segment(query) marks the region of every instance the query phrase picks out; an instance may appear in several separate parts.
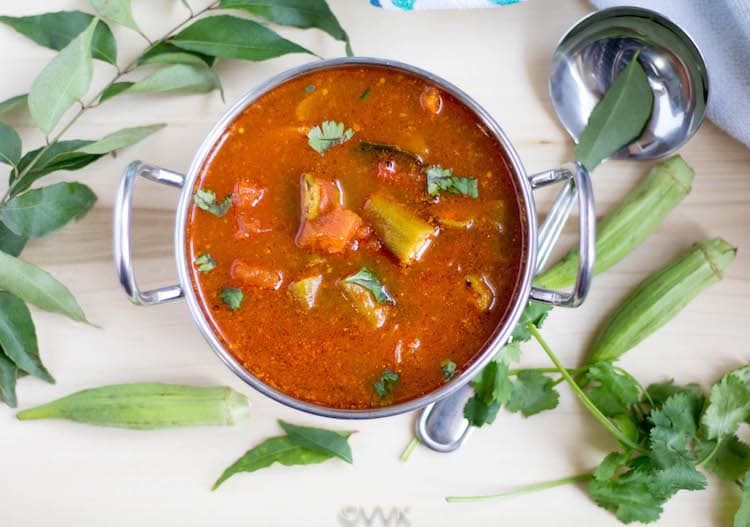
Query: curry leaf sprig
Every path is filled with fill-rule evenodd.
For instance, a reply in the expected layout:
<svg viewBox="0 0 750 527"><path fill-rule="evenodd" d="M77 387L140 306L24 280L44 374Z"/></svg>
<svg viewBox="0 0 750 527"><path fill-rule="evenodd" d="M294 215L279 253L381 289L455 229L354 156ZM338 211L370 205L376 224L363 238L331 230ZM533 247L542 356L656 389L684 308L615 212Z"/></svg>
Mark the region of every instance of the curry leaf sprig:
<svg viewBox="0 0 750 527"><path fill-rule="evenodd" d="M35 329L27 303L83 322L87 319L70 291L45 271L19 258L27 242L63 227L92 209L97 196L82 183L61 183L33 188L47 174L82 169L100 158L137 143L162 128L164 123L120 129L98 140L67 139L68 132L84 115L111 99L147 93L204 93L221 89L221 83L213 68L216 58L260 61L292 53L315 53L277 34L267 23L303 28L318 28L346 44L347 54L351 54L350 40L324 0L285 0L283 7L241 0L218 0L199 10L193 10L188 0L182 0L190 15L158 38L148 37L138 24L129 0L91 0L92 13L77 11L60 11L20 17L0 16L0 23L41 45L58 52L33 81L28 94L17 95L0 102L0 140L0 163L9 166L8 185L0 201L0 401L16 406L16 380L26 372L53 383L40 358ZM139 34L148 43L143 52L124 67L118 64L118 48L109 24L119 24ZM6 122L9 114L26 107L34 123L47 137L44 145L25 151L21 135ZM99 89L91 91L94 68L113 68L112 78ZM231 199L218 203L208 195L204 205L219 216L231 205ZM238 10L254 20L227 14ZM211 263L203 261L201 270L208 273Z"/></svg>
<svg viewBox="0 0 750 527"><path fill-rule="evenodd" d="M212 490L215 490L228 479L239 472L253 472L277 463L287 466L317 464L336 457L350 464L354 461L348 439L353 432L331 431L319 428L299 426L280 420L279 423L286 435L269 438L248 451L238 459L223 472L213 485Z"/></svg>

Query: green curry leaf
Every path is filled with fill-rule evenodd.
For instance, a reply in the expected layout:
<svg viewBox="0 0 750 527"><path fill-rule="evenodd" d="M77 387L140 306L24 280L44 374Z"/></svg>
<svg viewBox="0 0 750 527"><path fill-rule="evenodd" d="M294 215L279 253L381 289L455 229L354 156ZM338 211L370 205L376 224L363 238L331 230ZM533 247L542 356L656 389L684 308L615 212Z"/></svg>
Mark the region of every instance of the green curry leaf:
<svg viewBox="0 0 750 527"><path fill-rule="evenodd" d="M121 93L206 93L217 89L221 90L221 84L219 78L208 66L195 64L172 64L160 69L143 79L124 89Z"/></svg>
<svg viewBox="0 0 750 527"><path fill-rule="evenodd" d="M99 155L106 154L135 144L152 134L164 128L167 124L154 124L156 125L142 126L122 129L106 136L100 140L82 147L76 151L85 154Z"/></svg>
<svg viewBox="0 0 750 527"><path fill-rule="evenodd" d="M52 131L66 111L75 103L83 98L87 92L91 83L92 75L92 66L91 43L98 20L93 20L86 30L76 37L51 60L34 80L28 98L28 102L31 115L38 127L44 132L48 134Z"/></svg>
<svg viewBox="0 0 750 527"><path fill-rule="evenodd" d="M0 401L4 402L14 409L17 405L16 389L16 383L18 375L18 371L15 365L0 349Z"/></svg>
<svg viewBox="0 0 750 527"><path fill-rule="evenodd" d="M21 17L0 16L0 22L7 25L42 46L59 51L66 47L74 39L90 26L94 18L91 14L78 11L61 11ZM91 50L93 58L116 65L117 59L117 51L115 38L106 23L100 21L97 25L91 44Z"/></svg>
<svg viewBox="0 0 750 527"><path fill-rule="evenodd" d="M352 463L352 452L347 440L351 433L349 432L342 433L313 427L306 427L296 425L280 420L278 422L289 438L299 445L312 450L340 458L348 463Z"/></svg>
<svg viewBox="0 0 750 527"><path fill-rule="evenodd" d="M4 163L15 167L20 162L22 151L22 144L21 139L15 129L3 123L0 123L0 163Z"/></svg>
<svg viewBox="0 0 750 527"><path fill-rule="evenodd" d="M53 384L54 380L43 365L39 357L35 328L28 308L22 300L8 292L0 292L0 345L5 355L14 363L17 368Z"/></svg>
<svg viewBox="0 0 750 527"><path fill-rule="evenodd" d="M224 471L213 485L212 490L216 490L223 483L232 476L241 472L253 472L276 463L287 466L314 464L321 463L332 458L331 454L325 453L307 448L298 444L293 438L286 436L269 438L248 451Z"/></svg>
<svg viewBox="0 0 750 527"><path fill-rule="evenodd" d="M278 24L302 28L317 28L323 30L334 38L345 43L347 56L352 56L353 54L348 36L324 0L221 0L219 7L225 9L239 9Z"/></svg>
<svg viewBox="0 0 750 527"><path fill-rule="evenodd" d="M218 15L200 19L176 35L170 38L169 43L186 50L223 58L257 61L261 61L291 53L302 53L313 54L310 51L282 37L272 30L256 22L228 15Z"/></svg>
<svg viewBox="0 0 750 527"><path fill-rule="evenodd" d="M60 228L89 211L96 201L96 196L90 188L80 183L61 182L53 185L31 190L17 196L4 204L0 205L0 220L11 230L19 236L27 239L42 236Z"/></svg>
<svg viewBox="0 0 750 527"><path fill-rule="evenodd" d="M131 4L131 0L91 0L91 4L94 10L103 18L121 25L142 34L142 32L133 18Z"/></svg>
<svg viewBox="0 0 750 527"><path fill-rule="evenodd" d="M32 304L44 310L59 313L79 322L87 322L86 317L75 299L68 289L43 269L8 254L0 251L0 289L13 294L22 300Z"/></svg>

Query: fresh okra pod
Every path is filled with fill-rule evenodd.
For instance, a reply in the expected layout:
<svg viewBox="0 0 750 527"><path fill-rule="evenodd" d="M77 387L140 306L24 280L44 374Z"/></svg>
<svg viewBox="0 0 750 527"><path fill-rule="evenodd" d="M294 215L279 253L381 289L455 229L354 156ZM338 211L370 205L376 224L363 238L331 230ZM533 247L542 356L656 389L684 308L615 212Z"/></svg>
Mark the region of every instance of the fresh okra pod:
<svg viewBox="0 0 750 527"><path fill-rule="evenodd" d="M598 222L597 230L595 274L601 273L617 263L633 250L655 230L673 208L690 192L695 171L677 154L655 165L644 180L611 212ZM577 249L574 248L563 258L536 278L535 284L549 289L564 289L573 285L576 279L578 260Z"/></svg>
<svg viewBox="0 0 750 527"><path fill-rule="evenodd" d="M720 237L696 243L676 260L650 276L639 285L610 317L596 337L590 351L588 363L616 360L624 353L636 345L670 320L707 286L722 279L724 271L735 258L736 249Z"/></svg>
<svg viewBox="0 0 750 527"><path fill-rule="evenodd" d="M57 418L98 425L135 429L152 429L183 426L216 425L232 425L250 415L247 397L227 387L199 387L154 383L135 383L104 386L80 391L52 402L17 413L17 419L24 420Z"/></svg>

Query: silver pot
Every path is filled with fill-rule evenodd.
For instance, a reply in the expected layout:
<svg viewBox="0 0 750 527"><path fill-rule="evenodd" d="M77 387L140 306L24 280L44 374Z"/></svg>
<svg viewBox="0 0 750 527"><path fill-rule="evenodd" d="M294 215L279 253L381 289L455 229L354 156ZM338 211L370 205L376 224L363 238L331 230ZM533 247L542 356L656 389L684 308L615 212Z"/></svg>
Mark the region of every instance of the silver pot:
<svg viewBox="0 0 750 527"><path fill-rule="evenodd" d="M580 305L588 291L592 276L595 254L595 217L593 193L588 172L582 165L571 163L563 167L532 175L527 174L514 147L499 125L474 99L447 81L419 68L393 61L373 58L344 58L316 62L287 70L252 90L226 111L209 133L194 156L186 175L136 161L127 167L119 187L114 209L114 261L120 281L131 301L140 305L155 305L185 296L192 316L204 337L219 358L241 379L262 393L281 403L306 412L329 417L359 419L383 417L423 408L449 395L467 384L491 359L508 340L529 299L560 306L574 307ZM266 384L247 371L222 345L212 330L202 311L191 282L185 246L186 224L194 183L211 149L227 128L243 110L261 96L289 80L313 71L347 65L375 65L396 69L422 78L454 96L472 110L502 145L512 166L520 193L528 246L522 271L521 286L510 315L503 324L497 326L476 360L454 379L427 394L415 399L388 406L364 410L350 410L324 407L291 397ZM175 219L174 250L180 284L147 291L138 289L132 265L131 254L130 219L133 189L138 176L181 189ZM551 212L542 228L538 229L533 190L553 183L571 181L578 188L579 224L579 264L576 285L571 292L552 291L532 286L532 280L543 263L538 261L537 254L548 254L548 248L556 242L556 236L546 236L544 232L560 232L548 227L566 220L565 216Z"/></svg>

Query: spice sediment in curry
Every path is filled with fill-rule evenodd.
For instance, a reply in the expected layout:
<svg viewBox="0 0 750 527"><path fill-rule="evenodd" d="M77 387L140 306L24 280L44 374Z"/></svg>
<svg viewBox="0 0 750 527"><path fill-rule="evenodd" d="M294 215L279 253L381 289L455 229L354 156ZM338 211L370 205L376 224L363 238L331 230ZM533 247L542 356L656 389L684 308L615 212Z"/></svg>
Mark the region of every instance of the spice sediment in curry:
<svg viewBox="0 0 750 527"><path fill-rule="evenodd" d="M350 65L315 71L287 81L254 101L229 125L202 168L193 190L214 191L216 204L232 193L232 204L224 215L192 205L187 217L187 249L194 287L206 318L224 347L250 372L265 383L297 399L333 408L362 409L403 402L434 390L447 380L440 365L452 360L457 366L457 374L469 365L496 328L507 318L518 292L526 242L519 193L501 144L483 127L477 116L457 99L415 75L383 67ZM426 241L412 260L402 260L370 209L380 200L411 216ZM307 134L325 121L341 124L354 135L343 142L324 143L322 154L310 145ZM426 167L438 166L464 181L445 179L457 187L429 195ZM364 269L383 285L391 300L377 301L373 290L344 280ZM321 229L339 228L347 221L348 231L332 241L320 237ZM300 196L304 185L317 191L312 213ZM192 261L209 253L216 267L202 272ZM235 295L234 288L242 292L240 306L233 310L221 297ZM386 369L399 375L397 381L375 387ZM397 146L401 152L386 148L365 148L361 141ZM477 198L473 198L462 185L476 180ZM376 309L366 313L359 300Z"/></svg>

